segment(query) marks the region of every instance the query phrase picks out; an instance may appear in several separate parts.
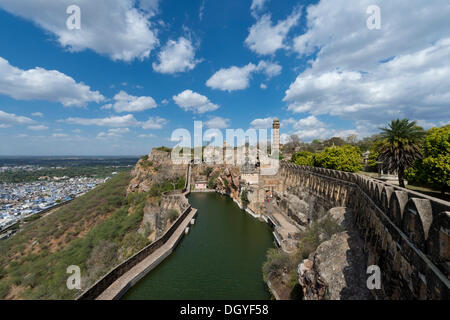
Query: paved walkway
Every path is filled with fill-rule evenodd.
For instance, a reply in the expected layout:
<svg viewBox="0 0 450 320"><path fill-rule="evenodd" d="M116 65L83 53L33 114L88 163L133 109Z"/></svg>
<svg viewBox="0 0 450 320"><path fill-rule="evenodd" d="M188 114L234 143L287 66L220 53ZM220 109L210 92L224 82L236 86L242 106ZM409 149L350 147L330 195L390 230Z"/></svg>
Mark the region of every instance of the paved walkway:
<svg viewBox="0 0 450 320"><path fill-rule="evenodd" d="M97 297L96 300L112 300L116 298L122 290L124 288L132 281L139 278L138 277L146 274L160 263L167 256L174 250L179 240L182 236L186 228L197 213L197 209L192 208L191 211L166 243L143 260L119 278Z"/></svg>

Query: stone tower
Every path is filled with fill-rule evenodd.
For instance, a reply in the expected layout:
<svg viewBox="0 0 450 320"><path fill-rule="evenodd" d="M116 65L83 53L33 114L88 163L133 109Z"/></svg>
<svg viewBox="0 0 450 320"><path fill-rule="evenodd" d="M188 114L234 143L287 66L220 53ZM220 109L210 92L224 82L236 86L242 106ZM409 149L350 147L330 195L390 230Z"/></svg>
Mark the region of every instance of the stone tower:
<svg viewBox="0 0 450 320"><path fill-rule="evenodd" d="M274 118L273 123L273 134L272 151L272 155L277 155L277 157L280 153L280 123L278 118Z"/></svg>

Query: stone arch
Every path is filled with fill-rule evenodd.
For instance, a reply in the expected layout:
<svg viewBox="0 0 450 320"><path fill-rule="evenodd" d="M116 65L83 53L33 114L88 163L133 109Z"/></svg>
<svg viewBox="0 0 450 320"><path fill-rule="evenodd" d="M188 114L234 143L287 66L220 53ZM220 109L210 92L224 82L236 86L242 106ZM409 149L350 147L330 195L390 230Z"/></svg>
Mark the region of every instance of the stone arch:
<svg viewBox="0 0 450 320"><path fill-rule="evenodd" d="M438 264L450 262L450 211L445 211L440 213L435 216L431 225L430 228L427 241L427 253L431 258L435 262Z"/></svg>
<svg viewBox="0 0 450 320"><path fill-rule="evenodd" d="M396 226L401 227L402 220L405 207L408 200L408 196L407 192L403 191L397 191L394 191L391 202L391 206L390 215L393 219L394 222Z"/></svg>
<svg viewBox="0 0 450 320"><path fill-rule="evenodd" d="M407 202L403 216L402 221L402 229L405 233L415 245L423 251L425 251L426 247L426 241L432 221L432 211L430 202L426 199L412 198Z"/></svg>
<svg viewBox="0 0 450 320"><path fill-rule="evenodd" d="M381 194L381 206L388 215L390 212L391 203L392 199L392 195L394 192L395 191L393 187L387 186L385 186L382 191Z"/></svg>

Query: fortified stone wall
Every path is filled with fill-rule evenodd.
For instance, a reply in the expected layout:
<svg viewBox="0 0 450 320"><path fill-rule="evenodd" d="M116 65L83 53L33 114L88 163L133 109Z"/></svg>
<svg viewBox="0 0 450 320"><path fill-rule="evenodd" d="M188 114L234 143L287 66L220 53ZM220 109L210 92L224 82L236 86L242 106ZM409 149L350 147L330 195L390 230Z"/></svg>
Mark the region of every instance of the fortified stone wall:
<svg viewBox="0 0 450 320"><path fill-rule="evenodd" d="M450 203L402 188L386 184L361 175L321 168L300 166L282 161L279 173L280 181L277 192L289 192L296 188L302 188L333 206L348 207L354 209L356 225L364 241L364 250L367 255L367 265L378 265L381 270L382 285L380 290L371 290L379 299L450 299L450 283L449 279L450 259Z"/></svg>

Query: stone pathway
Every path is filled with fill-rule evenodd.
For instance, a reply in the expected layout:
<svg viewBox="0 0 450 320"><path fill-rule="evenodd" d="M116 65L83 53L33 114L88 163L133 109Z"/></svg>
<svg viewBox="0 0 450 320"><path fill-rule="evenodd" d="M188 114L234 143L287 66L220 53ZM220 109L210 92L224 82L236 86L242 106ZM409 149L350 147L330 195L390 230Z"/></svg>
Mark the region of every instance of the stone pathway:
<svg viewBox="0 0 450 320"><path fill-rule="evenodd" d="M152 266L155 267L169 254L174 250L178 241L185 231L186 228L197 213L197 209L192 208L191 211L166 243L151 254L119 278L97 297L96 300L114 300L125 286L143 273L149 272L148 268Z"/></svg>

